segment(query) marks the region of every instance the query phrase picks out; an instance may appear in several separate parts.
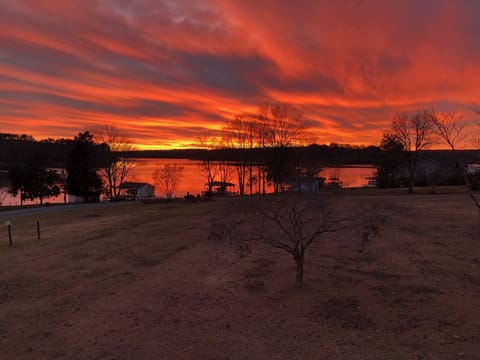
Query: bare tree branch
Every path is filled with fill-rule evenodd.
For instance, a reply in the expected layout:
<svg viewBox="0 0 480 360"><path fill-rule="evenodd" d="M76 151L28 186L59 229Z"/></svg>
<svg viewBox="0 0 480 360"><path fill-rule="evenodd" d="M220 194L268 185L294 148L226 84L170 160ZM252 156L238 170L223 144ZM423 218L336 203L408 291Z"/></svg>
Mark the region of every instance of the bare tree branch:
<svg viewBox="0 0 480 360"><path fill-rule="evenodd" d="M155 181L159 186L161 191L165 194L167 201L172 199L176 190L178 183L181 179L184 167L180 165L176 164L165 164L162 168L155 170L153 177Z"/></svg>
<svg viewBox="0 0 480 360"><path fill-rule="evenodd" d="M233 148L241 149L241 155L244 156L247 149L252 149L256 146L260 146L257 134L259 130L258 118L253 114L246 112L242 112L235 115L233 119L228 122L222 129L223 133L224 143ZM240 195L244 195L245 191L245 184L247 177L247 171L249 174L250 194L252 194L252 163L244 158L235 166L239 188Z"/></svg>
<svg viewBox="0 0 480 360"><path fill-rule="evenodd" d="M468 136L464 131L467 123L462 123L463 116L459 114L453 112L451 113L441 113L440 115L433 118L433 122L434 126L433 131L444 141L448 144L453 152L457 145L457 144L465 140Z"/></svg>
<svg viewBox="0 0 480 360"><path fill-rule="evenodd" d="M134 160L125 156L124 152L132 151L134 148L128 136L118 128L112 125L104 125L96 128L92 131L96 139L100 142L107 145L110 151L110 157L104 161L102 169L103 174L107 180L109 195L112 199L118 197L120 194L120 188L127 176L135 165Z"/></svg>
<svg viewBox="0 0 480 360"><path fill-rule="evenodd" d="M407 153L409 180L409 193L413 192L413 181L419 158L423 152L434 144L433 129L436 116L434 111L429 109L422 109L410 113L404 112L396 115L392 122L392 133L396 139L400 142Z"/></svg>
<svg viewBox="0 0 480 360"><path fill-rule="evenodd" d="M328 233L336 233L353 226L360 226L370 234L372 228L365 227L365 221L372 221L372 225L380 221L383 217L370 218L361 215L357 212L349 212L339 213L334 204L326 197L306 197L299 194L282 194L281 196L271 197L267 199L253 199L235 203L234 210L225 219L212 225L210 238L222 242L226 242L243 255L251 250L252 246L262 244L285 251L291 255L296 265L296 279L297 285L301 285L303 281L303 270L305 253L312 244Z"/></svg>
<svg viewBox="0 0 480 360"><path fill-rule="evenodd" d="M472 109L472 111L478 115L480 115L480 104L473 104Z"/></svg>

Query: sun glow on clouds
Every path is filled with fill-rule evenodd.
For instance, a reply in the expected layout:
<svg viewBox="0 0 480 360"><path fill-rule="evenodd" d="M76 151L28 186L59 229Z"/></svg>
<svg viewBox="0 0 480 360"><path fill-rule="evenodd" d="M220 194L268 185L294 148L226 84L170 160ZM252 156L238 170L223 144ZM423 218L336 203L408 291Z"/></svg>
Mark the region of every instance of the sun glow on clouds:
<svg viewBox="0 0 480 360"><path fill-rule="evenodd" d="M0 131L31 134L38 138L69 137L102 123L113 124L126 130L140 149L193 146L197 137L210 130L216 131L237 112L255 109L260 103L270 100L292 103L303 110L308 128L319 141L356 144L378 144L393 115L399 111L432 106L439 111L461 111L466 120L475 118L469 107L479 100L480 58L477 37L480 32L480 4L472 1L378 1L374 0L342 2L299 0L293 4L289 1L267 0L256 3L236 0L183 1L161 0L89 0L61 2L54 0L3 0L0 16Z"/></svg>

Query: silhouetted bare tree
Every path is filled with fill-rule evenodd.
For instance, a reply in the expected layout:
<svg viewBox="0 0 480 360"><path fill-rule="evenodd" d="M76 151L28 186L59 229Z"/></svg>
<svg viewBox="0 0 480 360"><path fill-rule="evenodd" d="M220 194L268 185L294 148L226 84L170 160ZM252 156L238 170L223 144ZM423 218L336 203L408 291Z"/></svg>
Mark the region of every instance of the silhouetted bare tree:
<svg viewBox="0 0 480 360"><path fill-rule="evenodd" d="M259 107L258 116L262 141L264 146L272 150L268 153L272 156L267 156L266 160L266 164L269 170L269 175L274 184L274 191L277 192L281 190L289 172L289 165L288 161L289 153L287 148L295 143L298 139L302 128L303 116L302 112L291 104L277 103L264 103Z"/></svg>
<svg viewBox="0 0 480 360"><path fill-rule="evenodd" d="M159 186L161 191L166 195L167 202L172 199L176 190L178 184L182 176L184 167L180 165L176 164L166 164L161 168L156 170L153 177L155 181Z"/></svg>
<svg viewBox="0 0 480 360"><path fill-rule="evenodd" d="M260 124L266 146L275 148L282 147L292 146L301 134L303 116L302 112L291 104L279 103L264 103L259 108L259 116Z"/></svg>
<svg viewBox="0 0 480 360"><path fill-rule="evenodd" d="M227 161L217 161L216 164L219 181L224 184L228 183L230 180L232 175L233 169L231 163Z"/></svg>
<svg viewBox="0 0 480 360"><path fill-rule="evenodd" d="M133 146L128 136L123 131L116 127L111 125L102 125L93 130L93 132L96 141L107 145L109 150L110 151L104 153L107 157L103 162L101 170L107 181L107 189L109 196L113 199L120 196L120 188L127 176L135 165L134 160L125 156L125 152L133 150Z"/></svg>
<svg viewBox="0 0 480 360"><path fill-rule="evenodd" d="M242 112L235 115L233 119L227 123L227 124L223 129L225 142L227 146L241 150L241 158L239 163L235 165L240 195L245 194L245 185L247 177L247 172L249 175L249 180L250 194L252 194L252 162L245 159L245 153L247 149L252 149L256 146L258 146L257 140L258 122L256 118L253 114L246 112Z"/></svg>
<svg viewBox="0 0 480 360"><path fill-rule="evenodd" d="M434 143L433 132L434 123L436 116L434 111L430 109L423 109L410 112L403 112L396 115L393 120L392 125L392 133L402 145L407 154L407 162L409 186L408 189L409 193L413 192L414 177L417 167L418 161L423 151L427 149Z"/></svg>
<svg viewBox="0 0 480 360"><path fill-rule="evenodd" d="M296 283L299 287L303 282L305 254L314 242L321 240L328 234L335 233L352 226L360 226L362 230L362 251L370 236L378 233L378 223L383 218L379 216L371 217L375 222L370 222L365 211L361 212L339 211L328 197L307 196L282 194L266 199L255 199L236 202L231 212L220 221L213 224L210 233L210 239L233 246L236 251L241 255L249 253L253 246L263 244L285 251L291 255L296 265Z"/></svg>
<svg viewBox="0 0 480 360"><path fill-rule="evenodd" d="M467 134L464 132L466 124L462 122L463 116L459 114L453 112L451 113L441 113L440 115L433 117L433 131L454 151L457 144L463 141L467 138Z"/></svg>
<svg viewBox="0 0 480 360"><path fill-rule="evenodd" d="M207 194L212 194L212 185L216 179L218 175L218 168L215 162L210 155L211 150L218 149L220 141L217 137L211 136L207 134L202 134L204 135L199 136L197 140L198 145L208 151L206 156L203 160L203 168L205 175L207 179Z"/></svg>

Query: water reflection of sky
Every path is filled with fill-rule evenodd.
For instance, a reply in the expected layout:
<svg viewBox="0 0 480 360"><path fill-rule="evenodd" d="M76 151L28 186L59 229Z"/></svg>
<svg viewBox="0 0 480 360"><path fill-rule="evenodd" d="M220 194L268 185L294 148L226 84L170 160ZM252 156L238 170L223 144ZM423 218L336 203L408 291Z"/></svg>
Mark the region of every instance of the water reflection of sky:
<svg viewBox="0 0 480 360"><path fill-rule="evenodd" d="M343 183L343 187L361 187L365 185L367 177L371 177L375 175L376 169L372 166L348 166L344 167L325 168L320 171L320 176L324 177L328 180L330 178L337 178Z"/></svg>
<svg viewBox="0 0 480 360"><path fill-rule="evenodd" d="M135 167L131 171L127 178L127 181L146 182L155 186L155 192L156 196L165 196L161 192L161 188L155 180L155 172L167 164L177 164L183 166L183 172L174 196L182 197L188 192L195 195L200 193L205 190L206 176L202 162L197 160L179 159L137 159ZM365 178L373 176L375 172L375 168L371 166L355 167L349 166L347 167L325 168L320 171L319 175L328 179L333 177L338 178L342 182L344 187L362 187L365 183ZM7 188L0 189L0 199L3 206L19 205L20 201L19 197L14 197L8 193ZM236 179L236 173L232 166L232 170L228 181L236 184L235 191L238 191L238 183ZM45 202L58 203L63 202L63 193L59 197L55 198L45 199ZM26 200L24 204L38 204L38 199L32 202ZM246 192L248 192L248 186L246 186Z"/></svg>

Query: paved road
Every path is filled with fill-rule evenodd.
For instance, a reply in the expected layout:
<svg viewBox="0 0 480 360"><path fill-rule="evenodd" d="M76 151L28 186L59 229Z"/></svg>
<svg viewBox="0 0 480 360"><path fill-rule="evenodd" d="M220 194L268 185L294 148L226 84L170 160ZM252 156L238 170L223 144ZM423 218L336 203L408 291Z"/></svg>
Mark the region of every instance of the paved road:
<svg viewBox="0 0 480 360"><path fill-rule="evenodd" d="M27 207L19 209L9 210L4 210L0 211L0 225L5 221L15 219L15 218L39 214L52 213L64 211L68 211L84 209L92 209L109 207L114 206L120 206L131 202L102 202L100 203L70 204L65 205L63 204L57 204L48 206L40 207Z"/></svg>

